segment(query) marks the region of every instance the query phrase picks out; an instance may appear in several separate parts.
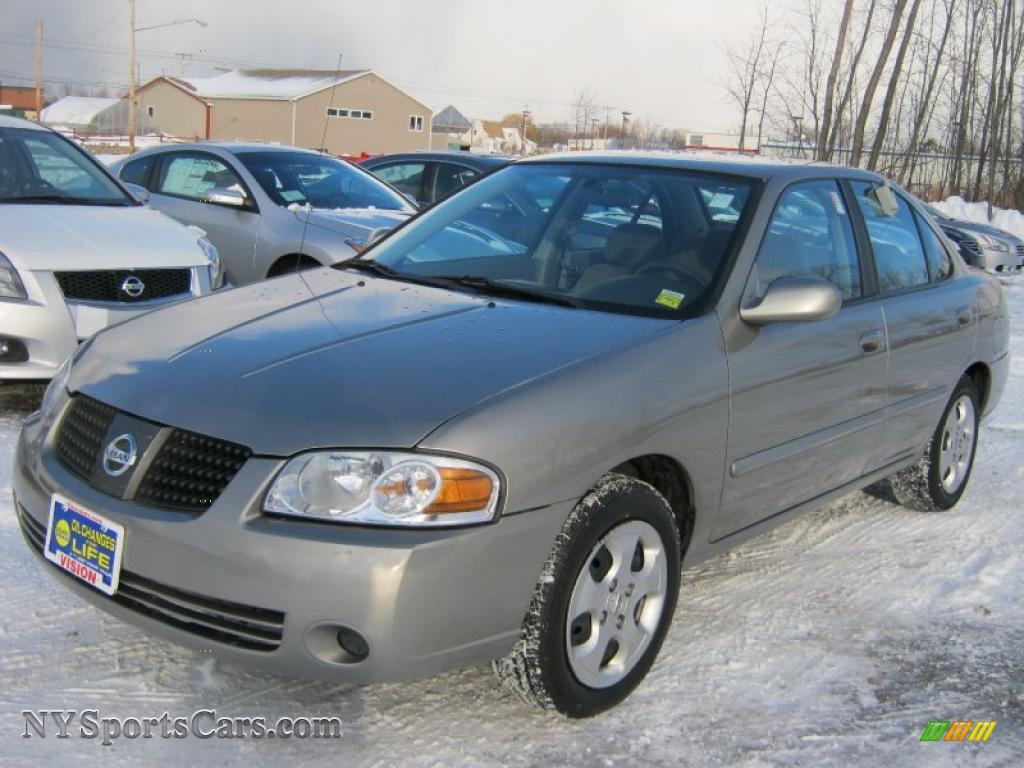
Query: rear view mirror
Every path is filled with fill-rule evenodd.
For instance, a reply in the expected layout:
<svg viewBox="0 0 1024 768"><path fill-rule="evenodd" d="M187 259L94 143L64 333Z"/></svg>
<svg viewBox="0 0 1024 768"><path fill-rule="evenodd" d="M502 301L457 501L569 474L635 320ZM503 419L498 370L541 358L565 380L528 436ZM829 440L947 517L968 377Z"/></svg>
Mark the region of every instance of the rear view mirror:
<svg viewBox="0 0 1024 768"><path fill-rule="evenodd" d="M247 198L240 190L215 187L206 191L201 198L203 202L232 207L245 207L247 204Z"/></svg>
<svg viewBox="0 0 1024 768"><path fill-rule="evenodd" d="M124 185L133 196L140 202L144 204L148 203L150 195L148 190L141 186L130 182L123 182Z"/></svg>
<svg viewBox="0 0 1024 768"><path fill-rule="evenodd" d="M758 326L779 322L805 322L826 319L835 315L841 307L842 297L838 289L830 282L822 278L810 276L804 277L779 277L769 285L762 299L751 306L740 307L740 317L749 324Z"/></svg>

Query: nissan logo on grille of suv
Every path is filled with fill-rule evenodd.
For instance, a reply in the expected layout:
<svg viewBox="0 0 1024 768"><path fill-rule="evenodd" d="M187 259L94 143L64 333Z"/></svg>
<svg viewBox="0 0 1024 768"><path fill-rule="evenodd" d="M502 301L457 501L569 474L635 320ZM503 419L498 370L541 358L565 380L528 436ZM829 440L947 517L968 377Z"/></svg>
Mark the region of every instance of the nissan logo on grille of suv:
<svg viewBox="0 0 1024 768"><path fill-rule="evenodd" d="M132 274L124 279L120 287L121 291L131 298L137 298L142 295L145 289L145 285L141 279Z"/></svg>
<svg viewBox="0 0 1024 768"><path fill-rule="evenodd" d="M138 448L136 439L131 433L125 433L114 438L106 447L103 453L102 467L105 473L112 477L117 477L125 473L136 461Z"/></svg>

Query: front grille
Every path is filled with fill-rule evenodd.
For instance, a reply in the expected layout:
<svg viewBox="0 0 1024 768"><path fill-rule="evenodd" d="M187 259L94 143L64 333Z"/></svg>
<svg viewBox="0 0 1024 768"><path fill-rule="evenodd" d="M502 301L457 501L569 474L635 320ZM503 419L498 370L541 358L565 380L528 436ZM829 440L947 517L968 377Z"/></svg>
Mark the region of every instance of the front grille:
<svg viewBox="0 0 1024 768"><path fill-rule="evenodd" d="M960 244L966 256L968 256L975 258L980 258L981 254L981 248L978 242L972 238L965 238Z"/></svg>
<svg viewBox="0 0 1024 768"><path fill-rule="evenodd" d="M104 439L108 428L116 413L115 409L91 398L84 396L76 396L72 400L58 430L56 445L57 456L66 467L81 477L88 479L97 457L101 455Z"/></svg>
<svg viewBox="0 0 1024 768"><path fill-rule="evenodd" d="M1018 244L1016 247L1016 253L1019 258L1024 262L1024 244Z"/></svg>
<svg viewBox="0 0 1024 768"><path fill-rule="evenodd" d="M243 446L181 430L174 429L148 469L136 495L136 500L155 505L192 511L208 508L225 488L252 453Z"/></svg>
<svg viewBox="0 0 1024 768"><path fill-rule="evenodd" d="M252 454L245 446L179 429L164 427L169 433L165 441L154 441L156 453L143 475L132 498L141 503L174 510L198 513L212 505ZM79 394L73 396L55 436L56 457L64 466L77 475L88 480L96 463L101 460L109 427L116 415L116 410L87 396Z"/></svg>
<svg viewBox="0 0 1024 768"><path fill-rule="evenodd" d="M55 277L65 297L72 300L133 303L188 294L191 286L191 270L185 268L177 269L101 270L54 272Z"/></svg>
<svg viewBox="0 0 1024 768"><path fill-rule="evenodd" d="M285 614L274 610L244 605L174 588L121 569L117 593L109 599L125 607L150 618L198 636L221 643L250 650L267 652L275 650L282 642ZM45 529L17 503L17 514L23 535L29 545L42 555L45 544Z"/></svg>

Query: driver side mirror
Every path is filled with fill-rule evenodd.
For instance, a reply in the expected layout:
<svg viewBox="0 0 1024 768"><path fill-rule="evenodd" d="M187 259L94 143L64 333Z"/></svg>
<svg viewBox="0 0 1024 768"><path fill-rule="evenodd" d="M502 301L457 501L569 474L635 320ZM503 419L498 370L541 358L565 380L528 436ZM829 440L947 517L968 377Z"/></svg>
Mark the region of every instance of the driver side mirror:
<svg viewBox="0 0 1024 768"><path fill-rule="evenodd" d="M247 206L248 202L247 198L243 192L233 189L215 187L206 191L201 198L203 202L208 203L232 207L242 208Z"/></svg>
<svg viewBox="0 0 1024 768"><path fill-rule="evenodd" d="M823 278L811 276L791 276L777 278L768 287L762 299L751 306L741 306L740 318L751 325L759 326L780 322L806 322L827 319L833 316L841 309L842 297L836 286Z"/></svg>
<svg viewBox="0 0 1024 768"><path fill-rule="evenodd" d="M123 184L128 190L140 203L147 204L150 197L149 191L145 188L139 185L129 182L122 182Z"/></svg>

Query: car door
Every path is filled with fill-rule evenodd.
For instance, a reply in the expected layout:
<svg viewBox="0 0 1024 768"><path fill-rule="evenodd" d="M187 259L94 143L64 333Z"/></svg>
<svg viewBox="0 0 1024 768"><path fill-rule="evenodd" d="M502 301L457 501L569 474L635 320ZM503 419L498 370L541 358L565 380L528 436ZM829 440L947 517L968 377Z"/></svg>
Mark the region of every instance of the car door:
<svg viewBox="0 0 1024 768"><path fill-rule="evenodd" d="M430 197L431 187L432 164L425 161L397 161L397 162L376 166L370 169L373 174L413 200L420 206L426 206L433 202Z"/></svg>
<svg viewBox="0 0 1024 768"><path fill-rule="evenodd" d="M932 223L897 192L881 198L890 201L883 206L873 183L854 181L849 183L862 215L870 242L889 341L888 401L890 406L884 451L879 450L879 459L890 461L922 448L932 434L955 384L966 369L973 347L977 319L971 287L955 278L951 257Z"/></svg>
<svg viewBox="0 0 1024 768"><path fill-rule="evenodd" d="M224 265L228 280L234 284L250 282L263 276L254 274L254 251L260 228L259 214L252 193L236 172L222 159L210 153L192 150L161 153L159 165L152 176L150 205L184 223L198 226L206 232L208 238L217 248ZM235 189L243 192L248 202L243 207L233 206L203 201L203 195L213 188Z"/></svg>
<svg viewBox="0 0 1024 768"><path fill-rule="evenodd" d="M740 321L727 332L731 409L722 510L711 534L715 541L859 478L866 472L881 429L886 395L886 353L885 330L880 303L873 299L873 286L860 256L849 199L835 178L796 182L781 192L746 285L744 303L756 303L775 279L788 276L818 276L830 280L840 291L844 304L833 318L811 322L774 323L755 328Z"/></svg>

